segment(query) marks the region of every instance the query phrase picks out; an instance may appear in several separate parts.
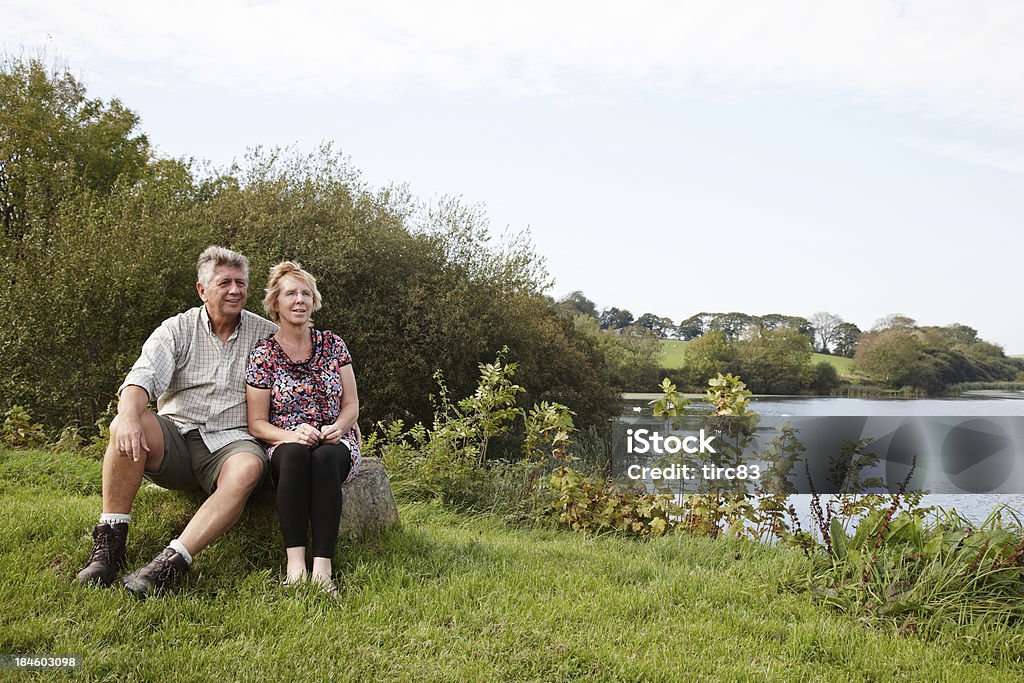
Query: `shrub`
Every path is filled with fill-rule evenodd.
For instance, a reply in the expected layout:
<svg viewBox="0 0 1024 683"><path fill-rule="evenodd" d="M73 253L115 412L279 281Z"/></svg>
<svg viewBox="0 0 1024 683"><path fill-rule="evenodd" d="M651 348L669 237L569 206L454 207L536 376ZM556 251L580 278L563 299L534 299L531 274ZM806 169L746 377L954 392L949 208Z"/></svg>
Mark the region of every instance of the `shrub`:
<svg viewBox="0 0 1024 683"><path fill-rule="evenodd" d="M0 439L6 445L18 448L27 448L35 446L40 446L46 443L47 438L41 424L35 423L27 410L19 405L14 405L5 414L3 423L0 427Z"/></svg>

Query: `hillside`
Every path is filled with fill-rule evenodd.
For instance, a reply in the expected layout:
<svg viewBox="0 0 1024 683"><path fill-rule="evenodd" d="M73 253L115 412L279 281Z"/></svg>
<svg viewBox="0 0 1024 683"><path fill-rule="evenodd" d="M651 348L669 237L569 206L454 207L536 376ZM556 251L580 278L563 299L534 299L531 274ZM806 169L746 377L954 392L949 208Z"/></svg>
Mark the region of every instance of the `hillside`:
<svg viewBox="0 0 1024 683"><path fill-rule="evenodd" d="M665 339L660 340L661 350L660 367L664 369L675 369L681 367L684 361L686 346L691 342L678 340ZM826 362L834 366L841 377L845 379L851 377L853 360L845 357L814 353L811 359L811 363Z"/></svg>

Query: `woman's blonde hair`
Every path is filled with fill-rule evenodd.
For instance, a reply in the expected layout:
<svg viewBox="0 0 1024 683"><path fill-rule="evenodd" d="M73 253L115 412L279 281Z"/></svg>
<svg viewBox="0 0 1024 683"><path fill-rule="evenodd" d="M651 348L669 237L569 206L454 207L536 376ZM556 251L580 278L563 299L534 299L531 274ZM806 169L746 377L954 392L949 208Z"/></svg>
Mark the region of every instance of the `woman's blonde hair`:
<svg viewBox="0 0 1024 683"><path fill-rule="evenodd" d="M276 306L280 293L282 280L287 276L292 276L305 284L312 291L313 299L312 313L318 311L322 306L322 298L318 290L316 278L302 268L301 264L291 261L284 261L271 268L268 282L263 303L264 309L268 316L275 322L279 322L279 316L276 310Z"/></svg>

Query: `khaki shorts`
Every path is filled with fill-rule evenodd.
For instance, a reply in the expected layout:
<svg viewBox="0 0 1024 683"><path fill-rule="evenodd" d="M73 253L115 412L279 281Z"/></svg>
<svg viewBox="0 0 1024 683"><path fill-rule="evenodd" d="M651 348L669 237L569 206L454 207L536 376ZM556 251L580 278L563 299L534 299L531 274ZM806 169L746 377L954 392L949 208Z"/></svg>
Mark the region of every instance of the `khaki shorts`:
<svg viewBox="0 0 1024 683"><path fill-rule="evenodd" d="M211 453L203 441L197 429L182 435L175 424L164 416L156 415L162 429L164 444L164 456L160 469L153 472L145 471L145 477L163 488L178 490L190 490L201 489L210 495L215 489L221 468L228 458L237 453L250 453L260 459L264 466L265 475L269 468L265 449L255 441L243 440L235 441Z"/></svg>

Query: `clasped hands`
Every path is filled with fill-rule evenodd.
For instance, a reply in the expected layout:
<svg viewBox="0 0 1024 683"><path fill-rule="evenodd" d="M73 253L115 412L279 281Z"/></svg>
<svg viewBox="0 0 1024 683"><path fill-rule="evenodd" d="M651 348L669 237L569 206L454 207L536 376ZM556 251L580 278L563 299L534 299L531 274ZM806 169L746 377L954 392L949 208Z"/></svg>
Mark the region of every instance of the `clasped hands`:
<svg viewBox="0 0 1024 683"><path fill-rule="evenodd" d="M322 428L318 428L312 425L306 423L302 423L292 430L294 437L294 441L303 445L311 447L317 445L322 442L329 444L337 444L343 435L337 425L333 423L326 425Z"/></svg>
<svg viewBox="0 0 1024 683"><path fill-rule="evenodd" d="M322 442L328 444L338 444L344 434L336 423L332 423L319 428L306 423L303 423L291 431L294 436L294 442L299 443L303 445L312 447ZM358 426L355 426L357 439L361 437L359 433Z"/></svg>

